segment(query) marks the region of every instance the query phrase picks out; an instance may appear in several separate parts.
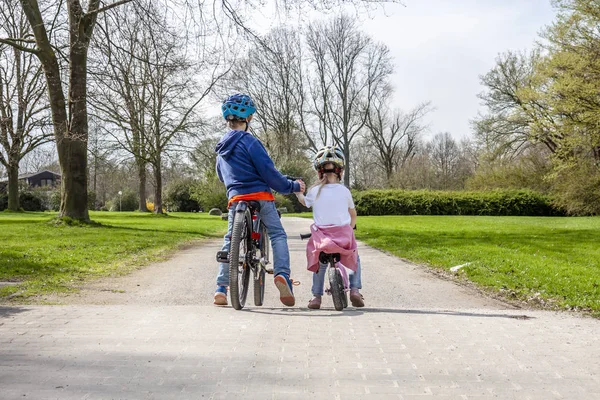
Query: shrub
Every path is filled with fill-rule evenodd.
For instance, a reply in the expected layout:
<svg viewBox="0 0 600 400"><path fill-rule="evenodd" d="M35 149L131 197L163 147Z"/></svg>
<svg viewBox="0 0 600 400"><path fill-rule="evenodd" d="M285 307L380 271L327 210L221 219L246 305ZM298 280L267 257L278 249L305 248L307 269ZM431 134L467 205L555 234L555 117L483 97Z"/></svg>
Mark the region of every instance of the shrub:
<svg viewBox="0 0 600 400"><path fill-rule="evenodd" d="M551 178L553 184L552 191L554 198L554 206L565 209L567 214L576 216L593 215L600 215L600 169L592 163L581 163L574 165L565 166L558 170Z"/></svg>
<svg viewBox="0 0 600 400"><path fill-rule="evenodd" d="M45 209L43 203L43 199L39 192L27 191L23 191L19 193L19 204L21 208L25 211L44 211Z"/></svg>
<svg viewBox="0 0 600 400"><path fill-rule="evenodd" d="M146 207L149 212L153 212L155 211L155 207L153 202L151 202L148 200L146 200ZM167 212L164 206L162 209L163 213L165 213Z"/></svg>
<svg viewBox="0 0 600 400"><path fill-rule="evenodd" d="M117 195L110 200L110 211L136 211L139 207L139 198L138 194L130 190L125 190L121 196Z"/></svg>
<svg viewBox="0 0 600 400"><path fill-rule="evenodd" d="M48 197L48 209L55 211L59 211L60 207L61 199L61 192L60 188L54 188L50 193Z"/></svg>
<svg viewBox="0 0 600 400"><path fill-rule="evenodd" d="M354 192L353 195L357 210L359 215L463 215L538 216L565 215L560 209L553 206L551 198L543 194L531 191L520 191L498 190L482 192L434 191L370 190L362 192Z"/></svg>
<svg viewBox="0 0 600 400"><path fill-rule="evenodd" d="M0 211L1 211L5 210L8 206L8 194L6 193L0 193Z"/></svg>
<svg viewBox="0 0 600 400"><path fill-rule="evenodd" d="M226 210L228 201L225 186L216 177L200 182L194 186L190 198L198 202L200 208L207 210L214 208L217 208L221 210Z"/></svg>
<svg viewBox="0 0 600 400"><path fill-rule="evenodd" d="M170 183L165 190L164 201L171 211L186 212L198 211L201 209L200 205L196 199L192 198L192 195L194 188L198 183L195 179L182 179L181 180L177 180Z"/></svg>
<svg viewBox="0 0 600 400"><path fill-rule="evenodd" d="M288 210L288 212L295 212L295 207L290 198L287 196L282 195L278 193L274 193L275 200L275 204L276 208L284 208ZM293 196L294 198L297 196Z"/></svg>

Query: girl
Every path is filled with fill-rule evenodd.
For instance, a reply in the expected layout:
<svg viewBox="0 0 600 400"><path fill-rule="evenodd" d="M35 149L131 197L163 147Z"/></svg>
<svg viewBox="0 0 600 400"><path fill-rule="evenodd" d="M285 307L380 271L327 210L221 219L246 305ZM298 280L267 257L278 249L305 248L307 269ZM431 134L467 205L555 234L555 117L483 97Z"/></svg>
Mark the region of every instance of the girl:
<svg viewBox="0 0 600 400"><path fill-rule="evenodd" d="M358 307L364 307L364 300L359 291L361 287L361 270L353 230L356 223L356 212L351 193L341 182L345 163L345 158L341 149L335 146L325 146L318 151L312 163L318 174L319 183L310 188L306 196L301 193L295 193L301 203L307 207L312 207L314 223L311 227L312 236L307 247L308 269L314 272L312 290L313 298L309 301L308 308L319 310L324 289L324 282L327 265L318 263L318 255L322 249L323 241L315 238L328 238L327 243L333 243L336 248L336 252L341 254L341 263L355 272L350 275L350 299L353 306Z"/></svg>

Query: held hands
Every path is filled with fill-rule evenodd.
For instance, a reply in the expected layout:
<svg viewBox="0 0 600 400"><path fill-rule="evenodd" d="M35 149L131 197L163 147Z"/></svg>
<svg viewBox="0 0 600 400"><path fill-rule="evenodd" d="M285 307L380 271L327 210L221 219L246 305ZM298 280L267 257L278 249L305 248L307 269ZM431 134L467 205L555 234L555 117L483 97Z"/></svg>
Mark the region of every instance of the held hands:
<svg viewBox="0 0 600 400"><path fill-rule="evenodd" d="M297 180L297 181L300 185L300 192L295 192L295 194L303 194L305 191L306 190L306 186L302 179Z"/></svg>

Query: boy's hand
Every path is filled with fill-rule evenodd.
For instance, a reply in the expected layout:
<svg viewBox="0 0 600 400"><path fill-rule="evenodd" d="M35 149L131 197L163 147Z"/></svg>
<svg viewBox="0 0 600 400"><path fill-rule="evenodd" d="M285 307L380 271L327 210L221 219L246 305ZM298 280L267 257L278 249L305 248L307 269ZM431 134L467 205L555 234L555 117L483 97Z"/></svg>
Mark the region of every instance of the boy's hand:
<svg viewBox="0 0 600 400"><path fill-rule="evenodd" d="M305 183L301 180L300 179L296 181L300 184L300 193L304 193L306 188L306 187Z"/></svg>

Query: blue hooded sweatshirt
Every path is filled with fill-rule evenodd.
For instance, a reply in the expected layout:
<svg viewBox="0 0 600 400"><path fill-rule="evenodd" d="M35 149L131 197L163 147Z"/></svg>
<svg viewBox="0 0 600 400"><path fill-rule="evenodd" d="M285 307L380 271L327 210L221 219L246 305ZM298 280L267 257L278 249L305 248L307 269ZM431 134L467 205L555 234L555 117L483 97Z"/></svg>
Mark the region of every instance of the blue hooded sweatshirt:
<svg viewBox="0 0 600 400"><path fill-rule="evenodd" d="M219 178L226 186L228 199L237 195L261 192L270 192L270 188L282 194L287 194L300 191L300 184L285 177L276 169L273 162L261 142L246 131L232 130L223 136L215 148L217 155L216 170Z"/></svg>

